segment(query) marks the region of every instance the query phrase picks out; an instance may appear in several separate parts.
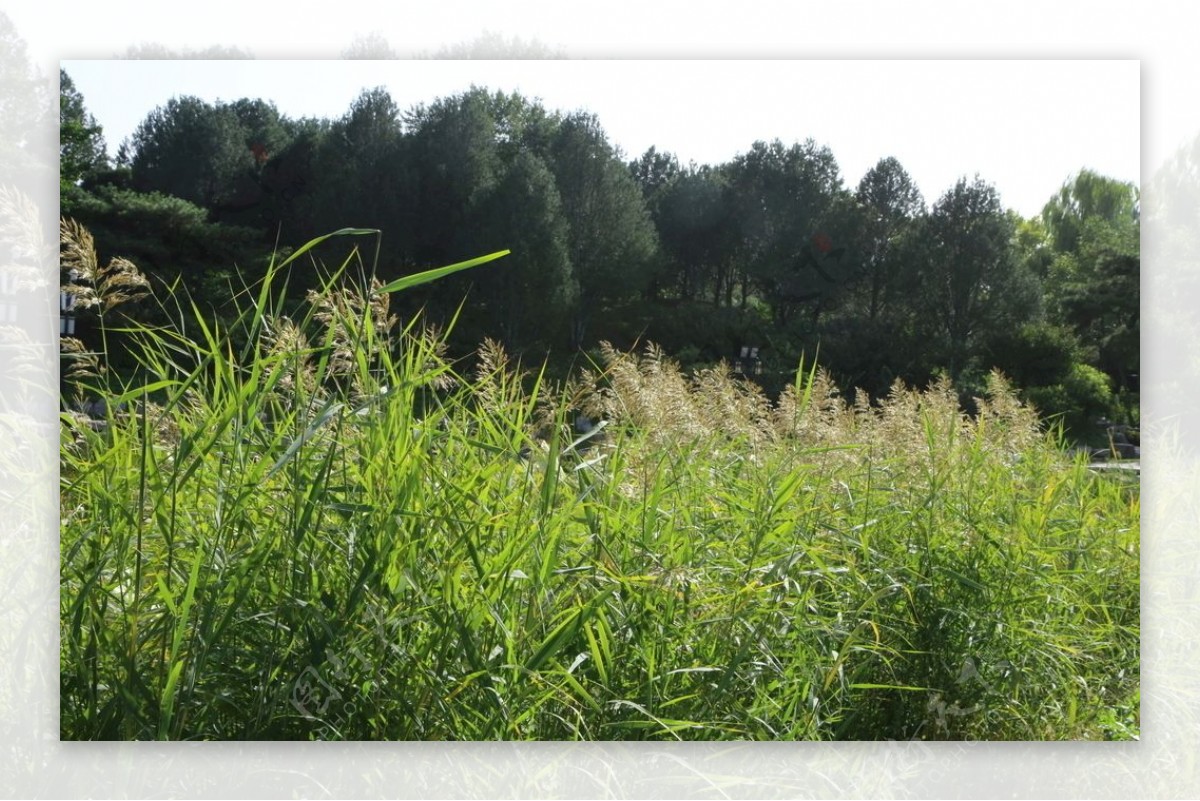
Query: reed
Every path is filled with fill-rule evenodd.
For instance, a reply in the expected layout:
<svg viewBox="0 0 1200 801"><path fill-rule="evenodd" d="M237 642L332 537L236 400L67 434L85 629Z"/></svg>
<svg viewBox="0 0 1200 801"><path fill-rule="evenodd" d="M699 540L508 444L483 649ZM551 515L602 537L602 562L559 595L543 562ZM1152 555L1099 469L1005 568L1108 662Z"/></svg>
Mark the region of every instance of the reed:
<svg viewBox="0 0 1200 801"><path fill-rule="evenodd" d="M124 385L97 368L72 377L70 391L111 398L102 427L74 413L62 415L61 735L65 739L1127 739L1139 736L1139 503L1137 487L1094 472L1072 458L996 374L975 418L963 415L946 381L920 391L897 385L886 399L845 401L816 364L800 365L794 385L774 404L723 368L689 377L653 346L638 355L603 348L603 362L561 384L515 369L497 343L484 343L476 372L461 376L444 354L442 334L392 317L387 296L489 258L382 285L368 279L355 253L330 274L299 315L281 315L287 269L313 242L239 295L241 313L225 328L208 323L179 293L169 299L188 324L124 330L141 370ZM604 422L583 436L571 424L580 409Z"/></svg>

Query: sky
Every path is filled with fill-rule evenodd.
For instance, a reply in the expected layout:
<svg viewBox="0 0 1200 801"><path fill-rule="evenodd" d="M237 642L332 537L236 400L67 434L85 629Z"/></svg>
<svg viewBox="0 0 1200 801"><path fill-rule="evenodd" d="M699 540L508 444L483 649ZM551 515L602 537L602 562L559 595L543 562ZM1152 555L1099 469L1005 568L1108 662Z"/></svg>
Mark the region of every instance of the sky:
<svg viewBox="0 0 1200 801"><path fill-rule="evenodd" d="M612 143L633 159L651 146L676 155L682 163L718 164L748 150L753 141L779 139L786 145L811 138L834 152L845 184L853 189L867 170L884 157L897 157L931 205L960 178L979 176L996 187L1005 205L1033 217L1068 178L1083 167L1123 181L1140 182L1140 62L1133 60L557 60L504 61L412 59L386 61L298 60L156 61L152 60L64 60L62 64L103 129L112 153L148 113L174 96L193 95L213 103L248 97L272 101L285 116L338 118L363 89L384 86L402 110L478 85L540 99L549 110L595 112Z"/></svg>

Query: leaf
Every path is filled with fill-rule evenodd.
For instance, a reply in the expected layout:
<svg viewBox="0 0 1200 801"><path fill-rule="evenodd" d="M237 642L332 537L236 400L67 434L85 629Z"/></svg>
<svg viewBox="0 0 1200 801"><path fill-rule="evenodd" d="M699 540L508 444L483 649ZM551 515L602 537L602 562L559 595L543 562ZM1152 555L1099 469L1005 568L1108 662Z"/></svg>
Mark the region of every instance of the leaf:
<svg viewBox="0 0 1200 801"><path fill-rule="evenodd" d="M269 479L291 460L303 445L307 441L312 437L314 433L338 412L344 404L330 400L325 406L315 421L303 432L291 442L283 455L278 459L267 473L265 478Z"/></svg>
<svg viewBox="0 0 1200 801"><path fill-rule="evenodd" d="M585 606L580 606L568 613L563 621L549 634L535 653L525 664L525 669L531 672L536 671L562 647L572 640L582 626L595 615L598 608L616 589L610 588L599 593Z"/></svg>
<svg viewBox="0 0 1200 801"><path fill-rule="evenodd" d="M422 272L400 278L375 290L373 294L382 294L398 292L426 283L440 279L453 273L472 268L497 259L510 254L510 250L504 250L473 259L443 267Z"/></svg>
<svg viewBox="0 0 1200 801"><path fill-rule="evenodd" d="M179 385L181 383L176 380L165 379L151 383L145 386L136 388L125 392L109 401L109 405L113 408L117 408L121 404L152 393L168 387Z"/></svg>
<svg viewBox="0 0 1200 801"><path fill-rule="evenodd" d="M311 240L293 252L274 269L279 269L296 260L303 254L329 239L339 236L379 235L381 231L377 229L343 228Z"/></svg>

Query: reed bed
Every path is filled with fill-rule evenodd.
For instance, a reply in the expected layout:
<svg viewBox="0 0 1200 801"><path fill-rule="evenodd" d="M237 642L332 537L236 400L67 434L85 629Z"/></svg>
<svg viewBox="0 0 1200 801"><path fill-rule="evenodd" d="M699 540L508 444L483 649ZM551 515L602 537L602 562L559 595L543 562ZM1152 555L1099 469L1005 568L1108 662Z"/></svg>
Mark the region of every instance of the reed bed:
<svg viewBox="0 0 1200 801"><path fill-rule="evenodd" d="M296 314L283 315L286 276L308 245L239 295L243 309L232 323L219 328L171 293L181 324L168 327L129 324L122 333L139 365L136 379L118 380L102 371L102 357L67 341L69 398L110 398L101 416L63 412L61 460L61 734L64 739L234 739L539 740L1136 739L1139 734L1139 499L1136 485L1098 474L1066 451L997 373L975 416L965 416L948 381L918 391L898 384L885 399L843 399L820 367L801 364L794 384L774 403L723 367L688 376L653 346L635 354L604 347L599 362L562 384L514 366L497 343L483 342L474 369L460 371L444 352L442 335L389 312L390 294L477 263L472 261L384 285L367 279L353 253ZM82 230L64 225L64 237L101 281L77 283L81 294L104 281ZM138 288L132 265L115 265L128 274L110 288ZM579 414L600 422L585 433L575 424Z"/></svg>

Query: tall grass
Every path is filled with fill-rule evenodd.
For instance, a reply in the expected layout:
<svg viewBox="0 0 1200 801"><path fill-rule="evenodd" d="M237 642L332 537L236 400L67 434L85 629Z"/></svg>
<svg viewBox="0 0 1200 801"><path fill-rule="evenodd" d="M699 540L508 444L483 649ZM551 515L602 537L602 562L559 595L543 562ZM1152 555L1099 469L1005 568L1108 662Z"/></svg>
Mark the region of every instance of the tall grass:
<svg viewBox="0 0 1200 801"><path fill-rule="evenodd" d="M438 334L389 314L389 294L469 264L382 286L362 276L352 255L292 319L281 315L286 262L244 297L234 326L218 329L195 314L175 329L130 328L141 375L127 386L105 377L76 378L82 393L112 396L103 427L71 411L63 414L62 478L61 729L63 739L631 739L1130 738L1138 734L1138 491L1071 460L997 374L976 418L963 417L948 383L917 391L898 385L879 403L843 401L824 372L809 364L776 404L722 369L688 377L653 347L640 356L603 349L603 362L560 386L512 366L499 345L485 341L471 375L453 369ZM581 410L604 422L582 436L572 423Z"/></svg>

